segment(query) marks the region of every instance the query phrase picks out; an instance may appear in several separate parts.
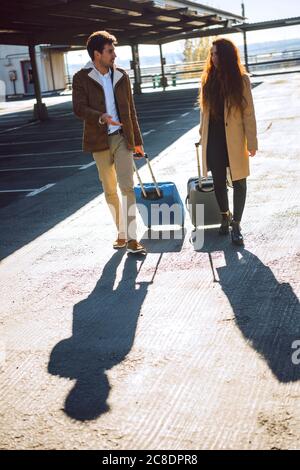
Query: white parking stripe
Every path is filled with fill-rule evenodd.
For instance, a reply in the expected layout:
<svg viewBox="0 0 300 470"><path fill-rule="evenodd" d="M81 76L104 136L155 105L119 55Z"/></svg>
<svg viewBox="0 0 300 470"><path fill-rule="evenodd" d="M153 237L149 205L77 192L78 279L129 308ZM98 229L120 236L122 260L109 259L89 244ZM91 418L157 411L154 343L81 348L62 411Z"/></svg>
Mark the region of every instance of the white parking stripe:
<svg viewBox="0 0 300 470"><path fill-rule="evenodd" d="M91 162L88 164L84 165L79 168L80 170L84 170L96 164L96 162L94 161L92 162Z"/></svg>
<svg viewBox="0 0 300 470"><path fill-rule="evenodd" d="M2 123L6 121L8 122L14 120L24 121L25 116L22 118L19 117L19 113L17 112L13 112L15 113L6 114L0 113L0 122ZM50 116L53 117L63 117L65 116L75 114L72 112L54 112L50 111ZM26 110L28 114L27 113L27 117L31 117L33 120L32 115L29 114L30 110Z"/></svg>
<svg viewBox="0 0 300 470"><path fill-rule="evenodd" d="M54 114L50 117L64 117L70 115L74 115L74 113L72 112L67 112L65 113L60 113Z"/></svg>
<svg viewBox="0 0 300 470"><path fill-rule="evenodd" d="M17 189L13 190L0 190L0 193L8 193L23 192L31 192L36 190L33 189Z"/></svg>
<svg viewBox="0 0 300 470"><path fill-rule="evenodd" d="M75 131L82 131L82 126L81 128L80 123L75 127L69 127L66 129L47 130L47 136L56 135L59 133L65 133L63 134L71 133ZM32 136L41 136L40 130L37 127L36 131L33 127L32 131L17 132L16 135L18 137L27 136L25 137ZM41 139L40 142L43 142L43 139Z"/></svg>
<svg viewBox="0 0 300 470"><path fill-rule="evenodd" d="M172 112L178 112L178 109L185 111L189 110L194 107L192 106L179 106L181 105L177 103L176 107L168 109L166 108L160 108L160 113L164 113L172 114ZM157 116L157 109L146 109L144 110L137 110L137 112L139 116L143 115L147 117L148 117L149 114L156 114Z"/></svg>
<svg viewBox="0 0 300 470"><path fill-rule="evenodd" d="M151 130L147 131L142 134L143 136L147 136L149 134L156 131L154 129L153 130L152 128Z"/></svg>
<svg viewBox="0 0 300 470"><path fill-rule="evenodd" d="M149 104L150 104L154 105L158 103L161 104L161 108L164 109L178 109L178 104L179 102L182 107L187 107L192 105L193 103L193 97L186 99L178 99L175 101L164 102L161 100L154 100L150 103L151 102L147 103L146 102L137 104L137 110L140 110L149 109ZM197 98L196 94L194 100L195 103L197 99Z"/></svg>
<svg viewBox="0 0 300 470"><path fill-rule="evenodd" d="M52 139L42 140L14 142L9 141L9 142L0 143L0 146L15 145L33 144L38 143L38 144L49 143L53 143L66 141L70 141L70 138L64 138L62 139ZM82 141L82 137L72 137L71 141L78 140Z"/></svg>
<svg viewBox="0 0 300 470"><path fill-rule="evenodd" d="M166 125L172 124L172 123L176 122L176 120L172 120L167 122L166 121Z"/></svg>
<svg viewBox="0 0 300 470"><path fill-rule="evenodd" d="M57 169L72 168L76 168L76 167L80 168L83 166L81 165L67 165L63 166L52 166L34 167L15 168L5 169L0 169L0 172L5 172L24 171L38 170L49 169Z"/></svg>
<svg viewBox="0 0 300 470"><path fill-rule="evenodd" d="M38 189L33 190L33 191L26 195L26 197L29 197L34 196L50 188L51 187L52 187L57 183L51 183L53 184L48 184Z"/></svg>
<svg viewBox="0 0 300 470"><path fill-rule="evenodd" d="M191 112L187 112L180 115L183 117L187 116L187 115Z"/></svg>
<svg viewBox="0 0 300 470"><path fill-rule="evenodd" d="M171 113L163 114L159 113L159 114L156 113L151 116L141 116L139 117L139 121L144 123L154 121L152 120L159 121L160 121L164 119L165 118L169 118L173 116L169 114Z"/></svg>
<svg viewBox="0 0 300 470"><path fill-rule="evenodd" d="M82 153L82 150L71 150L67 151L48 152L42 153L32 153L16 154L2 155L1 154L0 159L7 158L26 157L39 157L55 155L59 155L75 153Z"/></svg>
<svg viewBox="0 0 300 470"><path fill-rule="evenodd" d="M17 130L22 128L31 126L37 123L37 121L33 121L35 122L28 123L15 127L3 130L4 131L0 131L0 135L1 134L13 131L13 130Z"/></svg>

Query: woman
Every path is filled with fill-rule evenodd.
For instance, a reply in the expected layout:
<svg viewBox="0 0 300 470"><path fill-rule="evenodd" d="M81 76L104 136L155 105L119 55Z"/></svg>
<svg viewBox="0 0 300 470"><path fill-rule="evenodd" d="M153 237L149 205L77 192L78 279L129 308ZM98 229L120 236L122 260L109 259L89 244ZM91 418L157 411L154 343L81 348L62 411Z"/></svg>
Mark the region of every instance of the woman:
<svg viewBox="0 0 300 470"><path fill-rule="evenodd" d="M226 39L218 39L213 42L202 77L202 83L200 97L200 105L202 113L200 132L202 147L202 162L203 174L207 177L207 170L211 171L214 183L215 192L221 215L221 225L218 233L225 235L229 233L229 226L232 225L231 235L233 244L244 245L240 224L246 199L246 178L249 174L249 156L253 157L256 153L257 147L257 138L256 123L250 81L241 62L237 48L232 42ZM226 180L227 167L229 167L233 186L233 217L229 210Z"/></svg>

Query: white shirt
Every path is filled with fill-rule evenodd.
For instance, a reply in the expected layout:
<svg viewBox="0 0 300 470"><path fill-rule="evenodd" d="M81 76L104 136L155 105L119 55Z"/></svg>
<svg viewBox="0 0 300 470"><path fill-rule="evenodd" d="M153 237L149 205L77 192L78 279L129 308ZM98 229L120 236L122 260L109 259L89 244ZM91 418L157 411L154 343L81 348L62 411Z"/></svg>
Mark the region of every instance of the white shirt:
<svg viewBox="0 0 300 470"><path fill-rule="evenodd" d="M106 112L111 116L112 116L113 121L115 121L119 122L119 119L115 102L115 100L112 82L111 77L111 70L105 74L100 73L95 67L99 75L104 91L106 107ZM109 134L115 131L121 127L119 126L108 125L108 132Z"/></svg>

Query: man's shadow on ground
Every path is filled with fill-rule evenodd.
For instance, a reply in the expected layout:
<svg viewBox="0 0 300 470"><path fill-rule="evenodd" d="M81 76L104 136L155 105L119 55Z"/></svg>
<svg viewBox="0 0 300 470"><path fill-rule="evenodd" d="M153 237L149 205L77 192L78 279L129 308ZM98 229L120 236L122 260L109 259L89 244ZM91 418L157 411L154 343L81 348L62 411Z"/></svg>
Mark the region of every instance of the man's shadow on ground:
<svg viewBox="0 0 300 470"><path fill-rule="evenodd" d="M141 307L146 296L149 282L135 283L138 272L138 263L142 262L139 256L127 256L121 280L114 290L116 272L124 254L123 250L115 253L105 266L101 276L94 289L88 297L74 306L73 315L73 335L57 344L52 350L48 366L48 370L51 374L69 378L77 381L66 399L64 410L67 415L81 421L94 419L109 409L107 402L110 386L105 372L122 361L130 351L134 340L137 322Z"/></svg>
<svg viewBox="0 0 300 470"><path fill-rule="evenodd" d="M101 276L94 289L87 298L75 305L73 311L73 335L69 338L60 341L52 350L48 366L48 373L76 380L75 384L66 399L64 410L69 417L82 421L95 419L110 409L107 404L110 388L106 371L122 362L130 352L134 340L138 318L149 287L153 282L163 253L180 250L184 239L172 239L168 240L145 240L149 254L161 253L152 272L152 279L146 282L136 282L139 271L146 258L142 255L126 255L121 279L115 288L116 273L124 255L124 250L117 251L107 263L102 272Z"/></svg>
<svg viewBox="0 0 300 470"><path fill-rule="evenodd" d="M243 247L236 247L232 245L229 237L220 237L216 230L205 230L204 245L196 251L207 252L211 263L212 277L215 270L219 279L217 279L231 304L236 323L245 338L251 345L265 360L278 381L285 383L296 381L300 379L300 364L295 363L295 356L300 359L300 343L296 346L295 341L300 340L300 305L297 297L289 283L279 283L270 268L262 263L260 259ZM225 258L225 266L214 269L211 253L216 251L223 251Z"/></svg>

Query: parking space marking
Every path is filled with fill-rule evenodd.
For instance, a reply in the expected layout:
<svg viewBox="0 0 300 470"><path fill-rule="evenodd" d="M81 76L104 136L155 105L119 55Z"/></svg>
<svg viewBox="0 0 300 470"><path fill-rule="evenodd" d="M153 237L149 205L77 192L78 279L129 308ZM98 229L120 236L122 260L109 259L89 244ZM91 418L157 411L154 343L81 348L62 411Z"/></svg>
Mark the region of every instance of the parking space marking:
<svg viewBox="0 0 300 470"><path fill-rule="evenodd" d="M96 163L97 162L93 161L88 164L80 166L79 170L80 168L80 170L84 170L96 164Z"/></svg>
<svg viewBox="0 0 300 470"><path fill-rule="evenodd" d="M21 125L3 130L0 131L0 134L4 134L8 132L14 131L31 126L35 125L40 123L40 121L36 120L33 121L28 123L28 122ZM62 114L58 116L53 115L50 117L60 117L70 115L74 113L70 112L68 113ZM1 115L0 117L0 124L9 121L3 120L1 119Z"/></svg>
<svg viewBox="0 0 300 470"><path fill-rule="evenodd" d="M51 183L53 184L48 184L40 188L34 190L25 196L27 197L31 197L36 195L54 186L57 183Z"/></svg>
<svg viewBox="0 0 300 470"><path fill-rule="evenodd" d="M24 171L38 170L55 169L74 168L80 168L81 170L82 165L65 165L63 166L51 166L33 167L16 168L4 169L0 169L0 172L5 172Z"/></svg>
<svg viewBox="0 0 300 470"><path fill-rule="evenodd" d="M45 156L58 155L74 153L82 153L82 152L81 148L80 150L59 151L54 152L36 153L13 154L3 155L0 156L0 159L7 158L26 157L40 157Z"/></svg>
<svg viewBox="0 0 300 470"><path fill-rule="evenodd" d="M0 146L12 145L16 145L33 144L37 143L41 144L46 143L54 143L59 142L68 141L71 139L69 138L63 138L61 139L52 139L42 140L30 141L12 142L8 142L0 143ZM72 137L72 141L77 140L82 140L82 137Z"/></svg>
<svg viewBox="0 0 300 470"><path fill-rule="evenodd" d="M176 122L176 120L172 120L167 122L166 121L166 125L169 125L175 122Z"/></svg>
<svg viewBox="0 0 300 470"><path fill-rule="evenodd" d="M164 114L160 113L159 115L156 113L155 113L151 116L141 116L138 120L144 123L150 122L154 120L156 121L160 121L166 118L168 118L170 117L170 113Z"/></svg>
<svg viewBox="0 0 300 470"><path fill-rule="evenodd" d="M153 132L155 132L155 129L150 129L150 130L143 133L141 134L144 136L146 136Z"/></svg>
<svg viewBox="0 0 300 470"><path fill-rule="evenodd" d="M31 126L35 124L37 124L38 121L34 121L34 122L27 123L19 126L7 129L0 131L0 134L5 134L3 133L14 131L12 130L17 130L22 128Z"/></svg>
<svg viewBox="0 0 300 470"><path fill-rule="evenodd" d="M156 109L146 110L137 110L137 113L141 118L142 116L149 117L149 115L158 115L158 113ZM178 103L177 106L173 108L160 108L160 112L159 115L162 113L167 113L170 115L172 111L177 112L178 112ZM184 111L189 109L190 110L192 106L181 106L181 111L183 108L183 112Z"/></svg>
<svg viewBox="0 0 300 470"><path fill-rule="evenodd" d="M54 114L53 112L52 117L64 117L70 115L74 115L74 113L72 112L67 112L65 113L60 113Z"/></svg>
<svg viewBox="0 0 300 470"><path fill-rule="evenodd" d="M34 189L16 189L12 190L0 190L0 193L9 193L24 192L31 192L36 190Z"/></svg>

